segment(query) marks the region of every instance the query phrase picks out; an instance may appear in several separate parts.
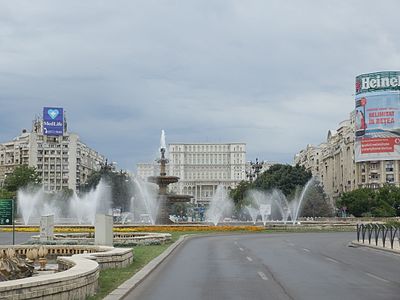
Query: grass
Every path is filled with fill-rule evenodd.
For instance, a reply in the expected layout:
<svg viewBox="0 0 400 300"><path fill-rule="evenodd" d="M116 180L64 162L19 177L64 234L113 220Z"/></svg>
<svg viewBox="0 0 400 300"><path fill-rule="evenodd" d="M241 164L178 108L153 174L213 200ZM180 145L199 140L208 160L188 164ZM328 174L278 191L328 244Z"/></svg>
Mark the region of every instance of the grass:
<svg viewBox="0 0 400 300"><path fill-rule="evenodd" d="M134 261L128 267L121 268L102 270L99 277L99 291L93 296L86 298L89 300L93 300L102 299L125 281L131 277L153 259L159 255L170 246L170 243L161 245L142 246L138 246L134 247Z"/></svg>

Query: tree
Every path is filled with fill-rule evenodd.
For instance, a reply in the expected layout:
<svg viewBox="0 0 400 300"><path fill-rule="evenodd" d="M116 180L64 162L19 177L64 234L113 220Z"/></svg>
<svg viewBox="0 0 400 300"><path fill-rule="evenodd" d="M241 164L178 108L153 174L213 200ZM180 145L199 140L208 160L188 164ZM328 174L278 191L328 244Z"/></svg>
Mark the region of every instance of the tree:
<svg viewBox="0 0 400 300"><path fill-rule="evenodd" d="M251 190L252 184L249 182L245 181L241 181L236 188L231 190L230 193L230 197L233 199L236 211L241 211L243 207L250 204L249 200L246 197L246 193L250 188Z"/></svg>
<svg viewBox="0 0 400 300"><path fill-rule="evenodd" d="M306 171L305 168L298 165L294 166L282 164L275 164L266 171L261 174L254 182L254 187L263 190L270 190L276 188L282 191L286 197L294 196L297 187L302 187L311 179L312 175L310 171Z"/></svg>
<svg viewBox="0 0 400 300"><path fill-rule="evenodd" d="M107 184L111 186L112 207L116 208L120 208L124 211L128 211L130 208L130 200L133 195L133 185L132 178L126 173L121 170L119 173L110 168L106 166L97 171L93 171L88 177L86 183L80 187L81 192L87 192L95 188L99 183L102 178Z"/></svg>
<svg viewBox="0 0 400 300"><path fill-rule="evenodd" d="M288 199L293 199L297 190L305 185L310 180L312 176L311 172L305 170L305 168L298 165L294 166L282 164L277 164L272 166L266 171L260 174L256 180L252 183L245 181L240 182L238 186L230 192L230 196L233 200L235 205L235 213L237 216L240 212L244 212L243 208L246 206L251 205L251 200L247 196L247 192L252 189L263 191L269 191L273 189L280 189ZM322 193L321 197L324 198L324 194Z"/></svg>
<svg viewBox="0 0 400 300"><path fill-rule="evenodd" d="M328 217L332 216L334 212L334 208L328 201L323 189L322 185L316 183L309 186L304 205L302 209L301 217Z"/></svg>
<svg viewBox="0 0 400 300"><path fill-rule="evenodd" d="M25 165L21 165L21 166L16 167L12 174L11 174L5 178L4 185L5 189L10 192L14 192L18 191L19 188L25 187L31 184L32 185L38 185L41 181L39 175L36 170L36 169Z"/></svg>

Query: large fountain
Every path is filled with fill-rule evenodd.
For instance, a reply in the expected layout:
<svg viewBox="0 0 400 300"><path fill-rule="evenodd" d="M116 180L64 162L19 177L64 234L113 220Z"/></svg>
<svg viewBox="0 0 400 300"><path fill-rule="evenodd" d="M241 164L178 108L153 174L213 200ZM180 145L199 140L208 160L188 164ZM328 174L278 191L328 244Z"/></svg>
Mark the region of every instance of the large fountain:
<svg viewBox="0 0 400 300"><path fill-rule="evenodd" d="M309 197L310 190L318 185L316 178L311 178L302 189L297 191L293 199L290 202L280 190L276 189L269 191L249 190L245 196L250 200L251 204L245 207L251 217L254 224L257 222L257 219L260 215L264 226L267 221L278 220L285 224L290 220L293 225L297 224L306 203L310 203L313 208L318 205L312 197ZM268 214L263 213L262 208L265 207L269 207ZM330 206L327 202L326 205Z"/></svg>
<svg viewBox="0 0 400 300"><path fill-rule="evenodd" d="M55 194L46 193L43 188L35 189L27 187L19 190L17 195L18 203L18 209L25 225L30 224L38 224L42 215L54 215L56 223L94 224L96 213L100 213L105 214L109 212L111 208L111 188L104 180L100 180L98 185L87 193L78 195L75 192L63 199L58 199L59 195Z"/></svg>
<svg viewBox="0 0 400 300"><path fill-rule="evenodd" d="M175 176L167 176L166 171L166 165L169 161L165 155L166 151L165 136L164 130L162 130L160 148L161 157L157 161L160 165L160 176L151 176L147 178L149 182L157 184L159 188L158 192L157 201L157 215L155 221L156 224L165 224L172 223L169 217L169 209L172 203L181 202L189 202L192 196L188 195L171 195L167 193L167 188L169 184L178 182L179 177Z"/></svg>

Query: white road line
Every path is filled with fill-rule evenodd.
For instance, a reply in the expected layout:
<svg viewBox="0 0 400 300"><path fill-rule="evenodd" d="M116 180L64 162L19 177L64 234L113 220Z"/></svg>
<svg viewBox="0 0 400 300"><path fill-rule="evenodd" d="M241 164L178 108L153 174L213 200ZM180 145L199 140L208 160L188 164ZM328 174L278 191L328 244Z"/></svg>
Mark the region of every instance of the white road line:
<svg viewBox="0 0 400 300"><path fill-rule="evenodd" d="M295 244L290 242L287 244L290 246L295 246Z"/></svg>
<svg viewBox="0 0 400 300"><path fill-rule="evenodd" d="M380 277L367 272L365 274L368 276L381 281L387 283L389 283L389 281Z"/></svg>
<svg viewBox="0 0 400 300"><path fill-rule="evenodd" d="M264 280L268 280L268 278L264 273L260 271L259 273L258 271L258 275Z"/></svg>
<svg viewBox="0 0 400 300"><path fill-rule="evenodd" d="M325 259L334 263L335 263L339 264L340 262L334 259L327 257L325 257Z"/></svg>
<svg viewBox="0 0 400 300"><path fill-rule="evenodd" d="M239 248L240 251L244 251L244 249L240 247Z"/></svg>
<svg viewBox="0 0 400 300"><path fill-rule="evenodd" d="M302 249L307 252L312 252L308 249L304 248Z"/></svg>
<svg viewBox="0 0 400 300"><path fill-rule="evenodd" d="M236 246L238 244L236 240L234 243Z"/></svg>
<svg viewBox="0 0 400 300"><path fill-rule="evenodd" d="M252 258L247 256L246 259L251 262L254 260Z"/></svg>

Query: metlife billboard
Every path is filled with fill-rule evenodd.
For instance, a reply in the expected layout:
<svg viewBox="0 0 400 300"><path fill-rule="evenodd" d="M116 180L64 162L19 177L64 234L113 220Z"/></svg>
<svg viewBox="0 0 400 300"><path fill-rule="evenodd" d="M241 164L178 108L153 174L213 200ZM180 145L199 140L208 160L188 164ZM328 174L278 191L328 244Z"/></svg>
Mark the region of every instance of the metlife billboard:
<svg viewBox="0 0 400 300"><path fill-rule="evenodd" d="M63 135L64 127L64 125L63 108L48 107L44 107L43 112L43 133L44 135L53 136L58 136Z"/></svg>
<svg viewBox="0 0 400 300"><path fill-rule="evenodd" d="M356 77L355 116L355 158L356 162L380 160L393 160L400 159L400 72L396 71L386 71L373 73L363 74Z"/></svg>

